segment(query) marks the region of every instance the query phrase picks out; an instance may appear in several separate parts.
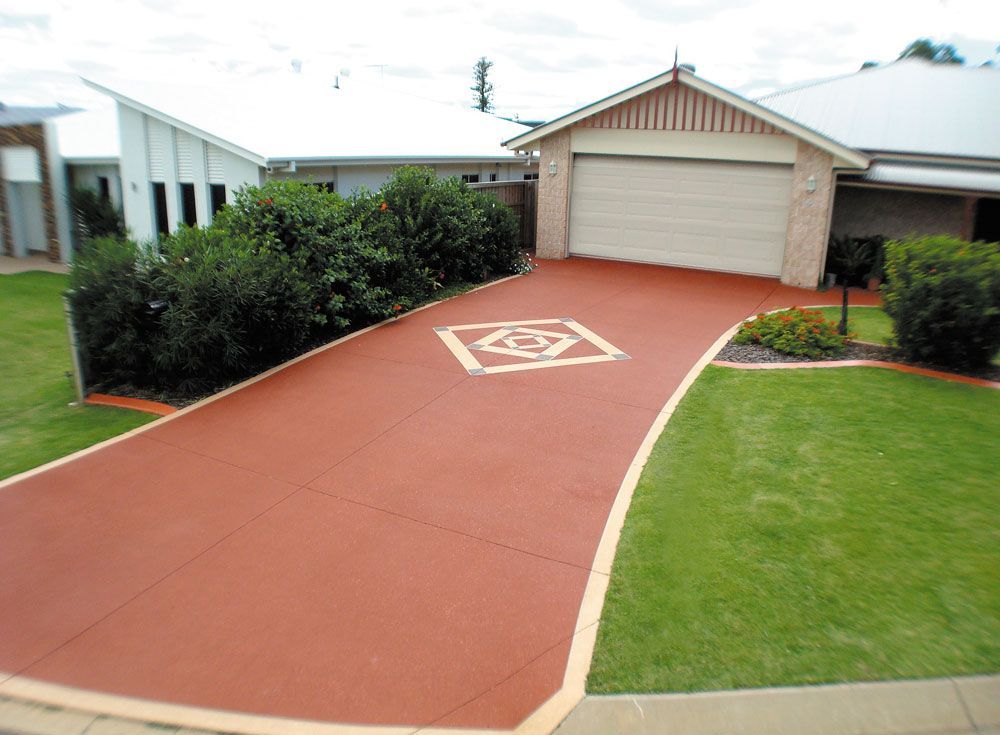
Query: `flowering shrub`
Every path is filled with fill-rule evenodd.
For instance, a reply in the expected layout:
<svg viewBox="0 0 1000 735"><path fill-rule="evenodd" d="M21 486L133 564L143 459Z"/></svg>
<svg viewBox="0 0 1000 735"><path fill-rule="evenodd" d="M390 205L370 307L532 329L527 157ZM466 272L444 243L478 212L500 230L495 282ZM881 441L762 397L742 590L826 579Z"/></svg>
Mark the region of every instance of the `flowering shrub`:
<svg viewBox="0 0 1000 735"><path fill-rule="evenodd" d="M206 228L181 228L155 245L106 238L90 241L76 258L71 277L71 294L90 384L108 382L151 385L182 393L209 389L267 367L317 342L410 310L442 288L515 272L522 267L517 221L509 208L453 179L439 180L430 169L401 168L378 194L363 192L348 200L300 181L273 181L243 188ZM163 308L149 309L147 302L161 302Z"/></svg>
<svg viewBox="0 0 1000 735"><path fill-rule="evenodd" d="M759 344L792 355L819 358L836 354L842 350L846 341L846 336L838 334L836 324L825 319L820 311L794 308L769 314L758 314L755 319L744 322L734 338L734 342L740 344Z"/></svg>
<svg viewBox="0 0 1000 735"><path fill-rule="evenodd" d="M974 367L988 364L1000 348L1000 243L967 242L948 236L940 235L894 241L886 244L886 284L883 288L884 311L893 319L897 343L909 359L957 367Z"/></svg>

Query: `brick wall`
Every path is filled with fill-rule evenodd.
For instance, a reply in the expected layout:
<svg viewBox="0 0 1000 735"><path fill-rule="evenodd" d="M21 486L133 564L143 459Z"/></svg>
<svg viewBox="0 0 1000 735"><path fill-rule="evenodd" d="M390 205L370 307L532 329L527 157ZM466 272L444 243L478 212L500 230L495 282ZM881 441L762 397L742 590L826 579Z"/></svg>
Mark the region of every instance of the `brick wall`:
<svg viewBox="0 0 1000 735"><path fill-rule="evenodd" d="M37 150L41 177L41 196L49 260L60 261L60 249L48 162L44 129L41 124L4 127L0 128L0 147L13 146L31 146ZM8 214L8 204L6 194L6 183L0 170L0 221L2 225L4 255L13 255L13 235Z"/></svg>
<svg viewBox="0 0 1000 735"><path fill-rule="evenodd" d="M849 186L838 186L835 196L831 232L837 235L863 236L879 234L891 238L898 238L913 234L947 234L962 237L965 211L965 197L958 196Z"/></svg>
<svg viewBox="0 0 1000 735"><path fill-rule="evenodd" d="M557 259L566 257L568 240L568 220L569 186L571 172L570 129L566 128L543 138L540 143L539 172L537 208L536 255L541 258ZM549 173L549 166L552 161L556 161L557 173L553 175Z"/></svg>
<svg viewBox="0 0 1000 735"><path fill-rule="evenodd" d="M832 156L800 140L797 144L796 160L793 169L792 191L781 275L782 283L807 288L817 286L825 257L833 183ZM815 178L815 190L810 193L807 189L809 177Z"/></svg>

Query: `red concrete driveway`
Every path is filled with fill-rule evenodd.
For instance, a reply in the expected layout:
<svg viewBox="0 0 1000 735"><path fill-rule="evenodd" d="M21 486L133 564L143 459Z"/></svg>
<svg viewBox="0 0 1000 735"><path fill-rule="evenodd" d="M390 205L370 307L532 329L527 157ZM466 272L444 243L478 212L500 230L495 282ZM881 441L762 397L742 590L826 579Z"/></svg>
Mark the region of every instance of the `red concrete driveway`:
<svg viewBox="0 0 1000 735"><path fill-rule="evenodd" d="M210 404L153 425L148 431L0 489L0 671L97 691L227 710L339 722L505 728L516 725L559 689L589 569L621 479L657 413L699 356L734 322L765 307L817 302L817 294L782 287L774 280L588 260L546 262L531 275L460 297L347 341ZM629 358L471 376L434 327L553 320L542 335L509 335L496 352L470 350L484 368L527 363L548 344L571 345L558 359L609 354L597 343L575 337L568 316ZM496 327L452 332L468 345Z"/></svg>

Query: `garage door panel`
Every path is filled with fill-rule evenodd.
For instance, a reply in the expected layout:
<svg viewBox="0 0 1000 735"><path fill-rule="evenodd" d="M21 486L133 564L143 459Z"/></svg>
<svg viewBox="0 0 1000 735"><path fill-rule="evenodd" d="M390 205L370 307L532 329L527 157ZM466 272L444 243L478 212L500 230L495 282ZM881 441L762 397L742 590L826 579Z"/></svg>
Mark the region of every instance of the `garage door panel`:
<svg viewBox="0 0 1000 735"><path fill-rule="evenodd" d="M570 253L713 269L776 275L780 272L791 189L791 170L790 166L593 155L578 155L574 162L570 220Z"/></svg>

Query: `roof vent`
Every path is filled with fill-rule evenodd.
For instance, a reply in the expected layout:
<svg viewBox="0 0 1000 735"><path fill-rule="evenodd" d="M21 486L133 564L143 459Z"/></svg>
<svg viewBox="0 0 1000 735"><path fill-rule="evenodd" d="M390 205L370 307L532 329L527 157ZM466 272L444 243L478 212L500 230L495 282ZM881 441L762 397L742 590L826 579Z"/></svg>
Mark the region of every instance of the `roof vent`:
<svg viewBox="0 0 1000 735"><path fill-rule="evenodd" d="M688 63L683 63L679 64L679 68L687 71L692 74L696 73L696 68L694 64Z"/></svg>

